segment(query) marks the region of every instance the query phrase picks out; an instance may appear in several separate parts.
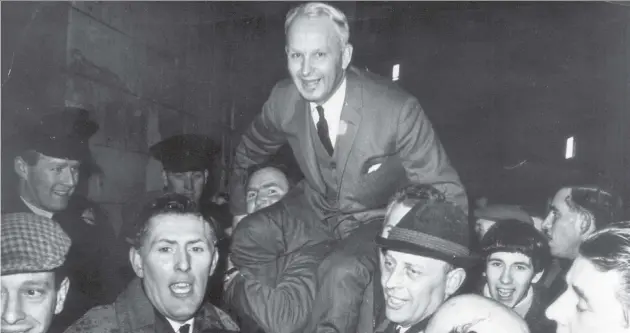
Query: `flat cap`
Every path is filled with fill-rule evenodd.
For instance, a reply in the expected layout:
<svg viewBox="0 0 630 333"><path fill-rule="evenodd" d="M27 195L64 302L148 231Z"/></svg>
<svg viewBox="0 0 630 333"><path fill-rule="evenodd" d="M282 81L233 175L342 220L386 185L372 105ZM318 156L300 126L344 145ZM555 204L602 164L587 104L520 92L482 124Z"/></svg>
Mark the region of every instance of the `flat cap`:
<svg viewBox="0 0 630 333"><path fill-rule="evenodd" d="M89 158L90 154L88 142L90 138L99 128L98 124L90 120L88 111L83 109L71 107L64 107L62 108L55 108L49 113L43 116L33 123L26 126L26 130L22 131L19 140L18 146L20 150L33 150L50 157L68 159L82 161Z"/></svg>
<svg viewBox="0 0 630 333"><path fill-rule="evenodd" d="M194 134L185 134L170 137L157 143L150 148L151 155L162 163L164 170L174 172L201 171L209 169L212 160L212 156L218 152L218 148L210 138L206 136Z"/></svg>
<svg viewBox="0 0 630 333"><path fill-rule="evenodd" d="M48 218L31 213L13 213L2 215L1 234L1 275L7 275L21 273L49 271L62 266L71 245L71 240L58 223Z"/></svg>

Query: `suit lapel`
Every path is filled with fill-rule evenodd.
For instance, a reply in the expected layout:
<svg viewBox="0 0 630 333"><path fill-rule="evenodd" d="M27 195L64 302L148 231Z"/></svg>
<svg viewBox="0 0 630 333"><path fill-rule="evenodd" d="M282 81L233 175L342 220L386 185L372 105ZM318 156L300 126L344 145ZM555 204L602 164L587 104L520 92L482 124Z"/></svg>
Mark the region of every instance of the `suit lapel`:
<svg viewBox="0 0 630 333"><path fill-rule="evenodd" d="M300 147L301 152L294 154L297 158L303 157L306 167L306 171L310 173L310 178L315 181L319 191L323 193L325 190L325 185L320 172L315 151L312 132L314 131L314 127L310 108L308 102L302 98L299 98L295 106L297 111L294 120L296 122L294 128L306 130L302 133L296 133L299 137Z"/></svg>
<svg viewBox="0 0 630 333"><path fill-rule="evenodd" d="M341 172L339 177L342 178L347 165L349 155L353 146L355 138L362 120L361 110L363 106L362 86L358 75L349 69L347 72L346 94L339 127L339 132L333 157L336 160Z"/></svg>

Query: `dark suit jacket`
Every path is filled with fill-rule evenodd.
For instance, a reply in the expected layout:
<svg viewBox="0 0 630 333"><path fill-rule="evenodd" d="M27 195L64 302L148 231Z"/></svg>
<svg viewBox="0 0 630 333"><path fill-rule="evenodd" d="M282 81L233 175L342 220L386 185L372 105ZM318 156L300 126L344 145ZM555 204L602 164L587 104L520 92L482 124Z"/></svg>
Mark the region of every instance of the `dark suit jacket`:
<svg viewBox="0 0 630 333"><path fill-rule="evenodd" d="M265 161L283 145L288 142L305 177L303 184L307 197L321 219L336 215L343 225L339 226L342 238L359 225L359 221L365 221L376 215L383 215L383 209L392 195L401 185L409 182L434 184L467 212L467 199L457 173L452 166L429 120L416 99L388 80L350 67L347 73L347 82L345 102L341 115L340 132L337 138L333 157L338 183L336 199L330 202L325 199L326 187L320 169L311 134L315 129L308 102L302 98L292 81L286 80L279 82L274 88L263 109L243 135L240 143L235 152L233 171L230 179L231 209L235 215L245 214L245 190L248 168ZM382 164L376 171L368 172L371 166Z"/></svg>

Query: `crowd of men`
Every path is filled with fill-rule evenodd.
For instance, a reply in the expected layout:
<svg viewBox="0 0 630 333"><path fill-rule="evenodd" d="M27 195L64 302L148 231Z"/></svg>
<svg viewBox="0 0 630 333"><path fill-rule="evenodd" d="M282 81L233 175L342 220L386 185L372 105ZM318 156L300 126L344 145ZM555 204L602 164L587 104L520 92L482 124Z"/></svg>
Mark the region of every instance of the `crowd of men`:
<svg viewBox="0 0 630 333"><path fill-rule="evenodd" d="M347 17L335 7L321 3L302 3L287 14L285 25L287 66L291 78L277 83L259 114L244 134L235 152L229 185L231 220L204 192L212 172L210 160L217 149L206 136L180 135L163 140L150 148L151 154L163 164L164 189L130 202L123 210L123 224L116 238L111 227L98 218L96 205L75 193L85 166L91 163L88 140L99 128L83 110L68 108L44 116L17 145L14 167L19 183L14 196L2 199L2 332L143 332L388 333L513 332L630 333L630 223L620 221L621 200L604 186L564 185L550 201L548 214L508 205L485 205L472 209L471 220L465 191L419 101L389 80L351 66L353 51ZM291 147L304 179L296 183L281 166L267 162L285 143Z"/></svg>

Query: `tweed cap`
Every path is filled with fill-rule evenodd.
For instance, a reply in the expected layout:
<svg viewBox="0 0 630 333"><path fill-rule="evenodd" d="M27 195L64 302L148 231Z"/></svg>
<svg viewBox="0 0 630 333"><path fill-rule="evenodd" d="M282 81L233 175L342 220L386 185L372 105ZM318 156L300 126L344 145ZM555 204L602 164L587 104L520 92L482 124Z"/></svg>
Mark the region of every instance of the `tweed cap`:
<svg viewBox="0 0 630 333"><path fill-rule="evenodd" d="M174 172L202 171L211 168L212 156L218 152L218 148L212 140L206 136L194 134L185 134L173 136L161 141L149 148L153 157L162 162L164 170Z"/></svg>
<svg viewBox="0 0 630 333"><path fill-rule="evenodd" d="M58 223L48 218L31 213L12 213L2 215L1 234L1 275L7 275L21 273L49 271L61 266L64 262L72 241Z"/></svg>
<svg viewBox="0 0 630 333"><path fill-rule="evenodd" d="M471 253L469 246L469 229L466 215L460 208L449 202L418 203L406 214L396 226L392 228L386 238L378 235L376 242L379 246L387 249L441 260L452 264L457 267L468 267L478 263L479 258Z"/></svg>

